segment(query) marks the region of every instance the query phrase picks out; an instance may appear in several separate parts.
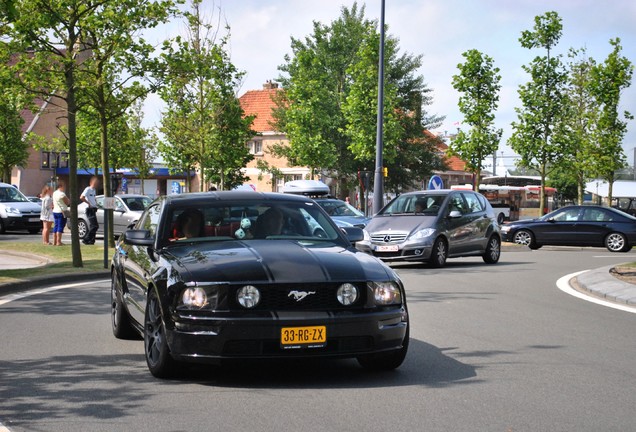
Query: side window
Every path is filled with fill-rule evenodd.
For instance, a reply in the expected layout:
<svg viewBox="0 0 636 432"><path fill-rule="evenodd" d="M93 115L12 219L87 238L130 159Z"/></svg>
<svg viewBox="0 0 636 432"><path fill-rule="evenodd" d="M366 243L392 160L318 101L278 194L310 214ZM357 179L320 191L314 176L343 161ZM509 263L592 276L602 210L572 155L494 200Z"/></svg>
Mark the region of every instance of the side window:
<svg viewBox="0 0 636 432"><path fill-rule="evenodd" d="M569 209L565 209L559 213L555 215L552 219L556 221L563 222L577 221L579 218L578 219L579 209L577 208L573 208Z"/></svg>
<svg viewBox="0 0 636 432"><path fill-rule="evenodd" d="M104 197L102 196L98 197L96 197L96 200L97 208L102 209L103 209L103 205Z"/></svg>
<svg viewBox="0 0 636 432"><path fill-rule="evenodd" d="M158 204L151 207L149 207L144 216L140 221L139 225L137 226L141 229L149 230L152 236L155 235L160 215L160 207Z"/></svg>
<svg viewBox="0 0 636 432"><path fill-rule="evenodd" d="M480 212L484 210L484 206L482 204L479 200L476 194L470 193L464 193L461 195L463 195L466 201L467 205L467 213L471 213Z"/></svg>
<svg viewBox="0 0 636 432"><path fill-rule="evenodd" d="M455 211L459 211L460 213L465 214L470 213L467 209L467 207L463 198L461 194L457 193L451 196L449 203L449 212Z"/></svg>
<svg viewBox="0 0 636 432"><path fill-rule="evenodd" d="M592 208L588 208L584 210L583 221L592 221L601 222L612 221L611 213L601 209Z"/></svg>
<svg viewBox="0 0 636 432"><path fill-rule="evenodd" d="M119 198L116 198L115 205L115 210L118 211L124 211L125 209L125 208L122 202Z"/></svg>

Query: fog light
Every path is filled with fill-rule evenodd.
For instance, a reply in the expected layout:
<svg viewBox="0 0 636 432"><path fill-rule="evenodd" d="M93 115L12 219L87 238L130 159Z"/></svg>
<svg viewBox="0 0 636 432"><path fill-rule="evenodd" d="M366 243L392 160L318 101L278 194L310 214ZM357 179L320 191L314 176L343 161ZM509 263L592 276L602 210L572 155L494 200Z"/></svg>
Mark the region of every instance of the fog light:
<svg viewBox="0 0 636 432"><path fill-rule="evenodd" d="M237 300L242 307L249 308L253 308L259 304L260 300L260 291L255 286L247 285L240 288L237 293Z"/></svg>
<svg viewBox="0 0 636 432"><path fill-rule="evenodd" d="M414 253L416 255L420 255L422 254L422 250L418 249L416 249Z"/></svg>
<svg viewBox="0 0 636 432"><path fill-rule="evenodd" d="M372 286L374 290L374 300L377 305L385 305L402 304L401 292L398 286L393 282L373 282Z"/></svg>
<svg viewBox="0 0 636 432"><path fill-rule="evenodd" d="M340 286L337 291L337 298L340 303L345 306L351 305L357 300L358 296L358 288L354 285L349 283L345 283Z"/></svg>
<svg viewBox="0 0 636 432"><path fill-rule="evenodd" d="M206 293L202 288L198 287L188 288L184 290L181 298L182 304L188 307L195 308L201 308L207 305L208 301Z"/></svg>

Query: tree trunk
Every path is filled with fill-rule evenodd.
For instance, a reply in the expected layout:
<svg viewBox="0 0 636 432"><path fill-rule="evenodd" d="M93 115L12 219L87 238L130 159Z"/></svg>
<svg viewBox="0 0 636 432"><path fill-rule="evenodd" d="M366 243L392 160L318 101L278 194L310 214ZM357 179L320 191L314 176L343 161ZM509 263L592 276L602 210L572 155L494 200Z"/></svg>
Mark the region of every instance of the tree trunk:
<svg viewBox="0 0 636 432"><path fill-rule="evenodd" d="M609 177L606 181L608 182L608 200L607 205L611 205L612 204L613 194L613 188L614 176L612 175L610 179Z"/></svg>
<svg viewBox="0 0 636 432"><path fill-rule="evenodd" d="M583 205L584 199L584 184L582 176L578 176L577 181L577 204L579 205Z"/></svg>
<svg viewBox="0 0 636 432"><path fill-rule="evenodd" d="M99 103L100 135L101 157L102 173L104 192L105 197L112 197L113 195L110 172L109 157L108 125L108 121L105 109L105 97L102 89L98 89L98 93ZM109 247L115 247L114 236L114 222L112 210L108 210L104 209L104 217L108 219L108 233L104 233L108 240Z"/></svg>
<svg viewBox="0 0 636 432"><path fill-rule="evenodd" d="M546 171L546 165L542 164L540 168L541 181L540 192L540 198L539 202L540 206L540 214L541 216L547 213L546 211L547 203L545 191Z"/></svg>
<svg viewBox="0 0 636 432"><path fill-rule="evenodd" d="M480 181L481 173L481 169L478 168L475 172L474 191L479 193Z"/></svg>
<svg viewBox="0 0 636 432"><path fill-rule="evenodd" d="M67 109L68 132L69 154L69 184L68 195L70 199L71 221L70 220L72 261L73 267L83 267L78 228L78 216L79 194L77 178L77 147L76 124L76 111L77 109L75 97L75 78L74 74L75 68L74 59L65 66L65 85ZM74 43L67 47L68 53L73 53ZM70 40L75 41L73 37Z"/></svg>

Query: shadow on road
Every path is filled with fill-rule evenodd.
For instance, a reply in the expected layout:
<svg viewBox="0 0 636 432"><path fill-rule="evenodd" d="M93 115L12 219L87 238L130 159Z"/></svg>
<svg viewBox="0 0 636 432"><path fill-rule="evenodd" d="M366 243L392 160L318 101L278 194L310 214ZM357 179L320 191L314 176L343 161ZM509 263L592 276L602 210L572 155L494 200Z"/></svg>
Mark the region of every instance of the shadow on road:
<svg viewBox="0 0 636 432"><path fill-rule="evenodd" d="M322 360L318 359L274 361L244 361L217 367L208 367L201 365L193 365L184 369L178 380L212 386L247 388L313 388L317 389L332 388L370 388L412 386L442 387L459 384L477 383L475 367L460 362L444 354L439 348L416 339L411 339L408 355L403 365L398 370L383 372L371 372L360 367L355 360Z"/></svg>

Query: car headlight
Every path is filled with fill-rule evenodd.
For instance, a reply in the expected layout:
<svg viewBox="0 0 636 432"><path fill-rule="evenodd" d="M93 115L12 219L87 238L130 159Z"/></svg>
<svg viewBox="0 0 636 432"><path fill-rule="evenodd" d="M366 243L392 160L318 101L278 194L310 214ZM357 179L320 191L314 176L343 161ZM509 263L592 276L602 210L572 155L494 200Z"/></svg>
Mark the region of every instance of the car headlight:
<svg viewBox="0 0 636 432"><path fill-rule="evenodd" d="M251 285L247 285L240 288L237 293L237 300L240 305L244 307L249 309L253 308L259 304L261 295L259 289Z"/></svg>
<svg viewBox="0 0 636 432"><path fill-rule="evenodd" d="M181 304L189 308L195 308L199 309L204 307L208 305L208 301L207 294L203 288L199 287L194 287L190 288L186 288L183 292L181 298Z"/></svg>
<svg viewBox="0 0 636 432"><path fill-rule="evenodd" d="M421 239L426 238L431 236L435 233L435 229L431 228L426 228L424 229L418 230L418 231L410 237L413 239Z"/></svg>
<svg viewBox="0 0 636 432"><path fill-rule="evenodd" d="M371 237L367 230L365 229L363 229L363 241L369 242L371 241Z"/></svg>
<svg viewBox="0 0 636 432"><path fill-rule="evenodd" d="M21 213L19 209L11 207L5 207L5 209L6 213L10 214L21 215Z"/></svg>
<svg viewBox="0 0 636 432"><path fill-rule="evenodd" d="M500 227L500 231L503 233L508 233L511 229L511 227L507 225L505 225Z"/></svg>
<svg viewBox="0 0 636 432"><path fill-rule="evenodd" d="M337 291L337 298L340 303L345 306L348 306L354 303L358 298L358 288L354 285L349 283L345 283L340 286Z"/></svg>
<svg viewBox="0 0 636 432"><path fill-rule="evenodd" d="M370 285L373 289L374 294L374 298L376 305L382 305L380 306L402 304L401 292L399 287L396 282L390 281L386 282L371 282Z"/></svg>

